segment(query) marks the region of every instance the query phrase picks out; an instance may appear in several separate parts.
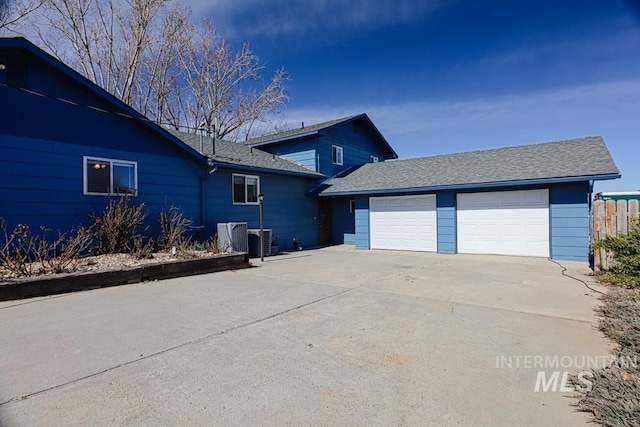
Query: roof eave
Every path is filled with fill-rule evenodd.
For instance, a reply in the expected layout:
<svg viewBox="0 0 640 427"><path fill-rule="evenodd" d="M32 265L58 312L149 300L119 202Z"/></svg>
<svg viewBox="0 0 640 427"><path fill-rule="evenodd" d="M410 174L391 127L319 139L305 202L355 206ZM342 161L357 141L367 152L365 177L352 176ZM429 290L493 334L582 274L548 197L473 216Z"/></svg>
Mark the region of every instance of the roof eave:
<svg viewBox="0 0 640 427"><path fill-rule="evenodd" d="M482 188L503 187L527 185L535 185L561 183L565 182L605 180L617 179L621 178L621 174L615 174L591 175L568 177L564 177L540 179L480 183L434 186L418 187L395 189L386 189L338 192L324 191L319 194L320 197L341 196L368 195L379 194L396 194L453 190L458 190Z"/></svg>
<svg viewBox="0 0 640 427"><path fill-rule="evenodd" d="M253 144L247 144L248 146L253 147L257 147L274 144L281 142L302 138L319 134L319 130L308 132L277 138Z"/></svg>
<svg viewBox="0 0 640 427"><path fill-rule="evenodd" d="M320 179L325 178L325 175L310 173L290 171L253 166L222 162L214 160L212 160L209 166L215 166L222 169L244 171L259 173L265 173L278 175L295 176L312 179Z"/></svg>

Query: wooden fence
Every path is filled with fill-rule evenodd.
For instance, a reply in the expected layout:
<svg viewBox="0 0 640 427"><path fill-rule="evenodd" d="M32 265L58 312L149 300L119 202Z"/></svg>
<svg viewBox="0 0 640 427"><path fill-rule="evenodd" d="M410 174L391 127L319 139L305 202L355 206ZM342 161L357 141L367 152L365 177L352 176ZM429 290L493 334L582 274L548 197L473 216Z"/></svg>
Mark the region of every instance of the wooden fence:
<svg viewBox="0 0 640 427"><path fill-rule="evenodd" d="M606 202L602 200L595 200L593 207L593 241L609 236L614 236L628 233L630 221L639 217L639 200L634 199L629 201L623 200L607 200ZM599 271L603 269L607 269L613 266L611 255L603 249L594 251L594 270Z"/></svg>

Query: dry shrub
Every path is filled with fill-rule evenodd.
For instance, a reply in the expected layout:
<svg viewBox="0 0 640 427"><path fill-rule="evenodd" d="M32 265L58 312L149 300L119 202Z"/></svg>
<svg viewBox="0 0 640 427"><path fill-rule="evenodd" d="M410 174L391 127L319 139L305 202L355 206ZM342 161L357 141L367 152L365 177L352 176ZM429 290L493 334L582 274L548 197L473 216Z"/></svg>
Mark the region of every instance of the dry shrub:
<svg viewBox="0 0 640 427"><path fill-rule="evenodd" d="M3 232L4 239L0 252L0 263L5 270L17 277L26 277L40 274L69 272L77 270L78 261L92 245L94 240L94 234L91 229L80 226L72 229L67 233L58 232L58 237L50 241L46 236L50 230L43 226L40 227L40 234L35 234L28 225L18 224L10 233L4 220L0 218L0 228Z"/></svg>
<svg viewBox="0 0 640 427"><path fill-rule="evenodd" d="M124 196L116 199L109 199L104 211L98 214L94 214L90 215L93 222L95 231L100 241L100 253L132 253L135 249L135 240L143 235L144 230L140 231L148 214L145 209L145 203L136 204L131 197Z"/></svg>
<svg viewBox="0 0 640 427"><path fill-rule="evenodd" d="M591 413L594 417L593 421L604 426L627 426L640 427L640 290L612 290L603 297L604 305L595 310L602 316L599 327L605 335L616 342L620 346L615 353L615 363L608 367L593 370L592 389L581 395L577 407L582 411Z"/></svg>
<svg viewBox="0 0 640 427"><path fill-rule="evenodd" d="M187 235L195 229L193 220L186 218L179 208L171 206L168 210L160 213L160 224L161 232L158 240L158 244L161 249L170 249L175 246L177 248L188 242Z"/></svg>

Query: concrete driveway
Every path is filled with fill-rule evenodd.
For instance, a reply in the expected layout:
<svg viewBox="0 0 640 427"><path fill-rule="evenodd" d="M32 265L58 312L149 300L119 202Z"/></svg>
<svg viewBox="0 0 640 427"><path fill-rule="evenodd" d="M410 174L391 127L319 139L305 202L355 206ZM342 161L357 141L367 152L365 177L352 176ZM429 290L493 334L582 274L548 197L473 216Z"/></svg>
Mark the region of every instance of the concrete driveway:
<svg viewBox="0 0 640 427"><path fill-rule="evenodd" d="M467 425L584 425L588 417L569 406L575 402L551 383L555 371L579 372L586 357L607 356L609 347L595 327L592 307L598 303L597 295L578 282L561 275L562 268L546 259L369 251L358 251L342 246L268 258L256 268L0 304L0 426L49 425ZM535 356L547 356L561 365L535 365ZM572 275L585 270L585 264L566 263ZM547 390L534 390L542 369Z"/></svg>

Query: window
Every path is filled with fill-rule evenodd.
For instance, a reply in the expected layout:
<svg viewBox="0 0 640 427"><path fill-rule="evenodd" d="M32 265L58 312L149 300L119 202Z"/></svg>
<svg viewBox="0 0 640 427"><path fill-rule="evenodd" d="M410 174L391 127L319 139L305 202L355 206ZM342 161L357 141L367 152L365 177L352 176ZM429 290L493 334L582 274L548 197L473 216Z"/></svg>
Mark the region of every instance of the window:
<svg viewBox="0 0 640 427"><path fill-rule="evenodd" d="M333 145L335 146L332 146L332 163L338 165L343 165L343 148L338 146Z"/></svg>
<svg viewBox="0 0 640 427"><path fill-rule="evenodd" d="M351 214L355 213L355 200L350 200L349 203L349 208Z"/></svg>
<svg viewBox="0 0 640 427"><path fill-rule="evenodd" d="M233 204L258 204L259 184L259 177L246 175L233 174Z"/></svg>
<svg viewBox="0 0 640 427"><path fill-rule="evenodd" d="M370 159L371 163L378 163L379 159L378 161L378 157L374 156L371 156Z"/></svg>
<svg viewBox="0 0 640 427"><path fill-rule="evenodd" d="M85 157L83 159L83 191L85 195L136 195L138 190L137 185L137 162L97 158Z"/></svg>

